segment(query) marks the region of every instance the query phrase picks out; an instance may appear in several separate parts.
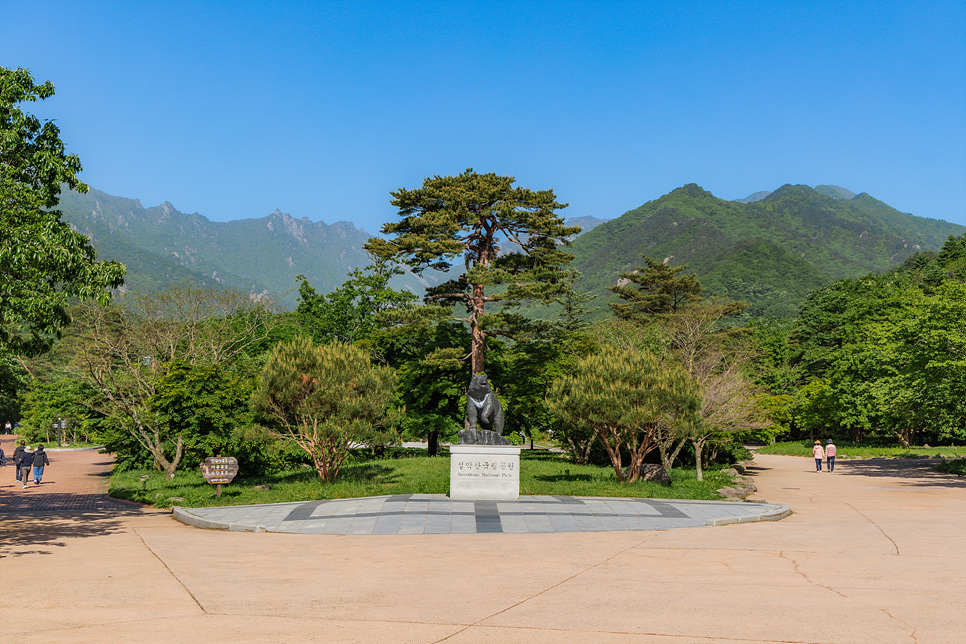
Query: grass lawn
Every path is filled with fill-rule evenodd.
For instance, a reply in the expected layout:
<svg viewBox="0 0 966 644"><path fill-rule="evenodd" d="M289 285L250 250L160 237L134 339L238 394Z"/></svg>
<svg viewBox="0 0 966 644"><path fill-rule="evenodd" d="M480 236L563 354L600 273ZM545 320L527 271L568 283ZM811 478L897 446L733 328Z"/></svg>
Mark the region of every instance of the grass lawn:
<svg viewBox="0 0 966 644"><path fill-rule="evenodd" d="M450 461L445 451L442 456L432 458L420 455L402 458L354 459L345 464L336 483L322 484L313 468L305 468L264 477L236 477L231 484L223 485L221 498L215 498L215 486L206 483L198 470L178 473L175 479L167 481L162 473L145 470L121 472L111 475L110 496L162 507L180 506L191 507L256 504L417 493L422 494L448 494ZM694 469L675 469L670 473L673 484L669 487L647 482L624 485L618 483L612 467L573 465L556 454L524 451L521 455L520 491L521 495L553 495L666 498L712 500L721 498L714 490L733 483L733 477L721 471L704 471L704 482L696 481ZM254 488L270 486L268 490Z"/></svg>
<svg viewBox="0 0 966 644"><path fill-rule="evenodd" d="M846 443L835 443L838 459L901 458L936 458L941 454L951 457L966 457L966 446L928 447L885 447ZM815 441L794 441L777 443L759 448L754 451L764 454L773 454L812 457L812 448ZM821 443L824 449L826 444L824 439Z"/></svg>

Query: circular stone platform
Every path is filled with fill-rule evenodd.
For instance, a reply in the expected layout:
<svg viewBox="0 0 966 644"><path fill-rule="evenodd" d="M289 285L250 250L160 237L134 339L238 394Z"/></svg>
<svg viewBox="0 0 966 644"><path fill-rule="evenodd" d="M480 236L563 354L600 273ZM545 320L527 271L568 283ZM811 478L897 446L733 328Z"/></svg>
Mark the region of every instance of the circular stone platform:
<svg viewBox="0 0 966 644"><path fill-rule="evenodd" d="M346 535L403 534L541 533L655 530L712 526L736 523L779 520L791 513L788 506L778 504L633 498L550 496L522 496L516 500L451 500L448 496L415 494L258 505L197 508L173 508L174 517L186 524L201 528L240 531Z"/></svg>

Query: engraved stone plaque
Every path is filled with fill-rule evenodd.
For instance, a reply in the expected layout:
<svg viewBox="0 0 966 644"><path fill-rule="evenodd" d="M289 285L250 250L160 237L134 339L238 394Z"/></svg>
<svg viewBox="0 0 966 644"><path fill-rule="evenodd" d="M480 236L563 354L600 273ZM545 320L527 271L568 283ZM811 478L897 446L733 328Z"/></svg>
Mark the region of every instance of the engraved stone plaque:
<svg viewBox="0 0 966 644"><path fill-rule="evenodd" d="M519 484L520 448L515 446L491 445L452 445L450 449L451 467L450 498L464 500L519 499Z"/></svg>

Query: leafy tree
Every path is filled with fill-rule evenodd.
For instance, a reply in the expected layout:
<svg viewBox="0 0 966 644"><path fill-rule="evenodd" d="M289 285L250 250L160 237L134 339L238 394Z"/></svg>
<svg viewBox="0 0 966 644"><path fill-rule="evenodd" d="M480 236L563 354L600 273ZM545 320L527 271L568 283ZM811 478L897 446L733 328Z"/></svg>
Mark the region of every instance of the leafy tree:
<svg viewBox="0 0 966 644"><path fill-rule="evenodd" d="M76 441L80 438L86 440L92 437L97 441L104 428L104 416L90 408L90 402L98 397L98 392L85 383L75 378L61 374L48 381L32 380L27 391L22 396L23 414L20 430L21 436L30 441L42 441L50 443L56 440L58 435L53 428L53 423L60 419L66 420L65 439Z"/></svg>
<svg viewBox="0 0 966 644"><path fill-rule="evenodd" d="M322 481L335 481L348 454L351 443L371 440L377 428L392 419L388 409L392 401L396 377L390 368L373 365L365 352L355 346L338 343L316 346L307 337L278 345L272 352L263 370L255 400L256 408L273 421L272 429L277 436L291 442L309 454Z"/></svg>
<svg viewBox="0 0 966 644"><path fill-rule="evenodd" d="M578 360L597 348L596 343L587 331L584 323L567 324L539 320L521 324L513 342L497 342L492 346L490 363L494 378L502 384L499 391L505 410L507 426L530 438L538 437L545 433L552 433L571 447L575 462L586 463L596 439L592 432L582 432L574 426L562 426L548 406L547 396L553 382L573 368Z"/></svg>
<svg viewBox="0 0 966 644"><path fill-rule="evenodd" d="M0 427L9 421L12 425L21 417L20 396L26 389L29 383L28 374L21 362L14 356L0 347Z"/></svg>
<svg viewBox="0 0 966 644"><path fill-rule="evenodd" d="M60 329L70 322L66 307L73 298L94 299L103 304L109 300L112 288L123 283L124 266L116 262L97 262L95 250L87 238L73 231L56 209L62 184L84 193L88 187L76 178L81 166L77 155L67 154L58 129L52 121L44 122L20 110L17 104L47 99L55 93L52 83L35 84L28 70L0 68L0 285L0 346L22 354L38 353L47 349Z"/></svg>
<svg viewBox="0 0 966 644"><path fill-rule="evenodd" d="M363 270L355 269L341 286L330 293L323 295L317 293L304 277L300 275L299 300L295 315L301 327L317 342L339 341L345 343L351 343L368 337L376 327L378 314L384 311L410 306L418 298L408 291L397 291L388 286L391 278L404 272L387 259L374 258L374 263Z"/></svg>
<svg viewBox="0 0 966 644"><path fill-rule="evenodd" d="M908 446L916 434L933 442L966 439L966 284L949 280L939 286L932 295L923 295L915 299L894 318L875 326L870 335L884 363L886 375L871 385L892 432L903 446Z"/></svg>
<svg viewBox="0 0 966 644"><path fill-rule="evenodd" d="M756 374L754 382L775 396L793 394L803 375L800 366L793 364L795 350L791 341L791 334L794 328L794 322L788 320L759 318L751 321L748 327L757 346L754 357Z"/></svg>
<svg viewBox="0 0 966 644"><path fill-rule="evenodd" d="M80 345L74 360L73 370L101 394L95 401L96 409L133 437L139 446L150 453L157 467L173 478L191 439L192 425L181 425L161 415L165 405L159 410L152 409L152 401L170 370L183 362L193 366L227 365L242 358L248 350L260 344L278 322L270 302L252 300L247 293L177 286L158 293L129 295L120 307L81 306L76 314ZM205 404L204 399L190 400L193 405Z"/></svg>
<svg viewBox="0 0 966 644"><path fill-rule="evenodd" d="M646 322L653 316L679 312L691 302L700 297L702 288L695 275L681 275L688 265L673 267L665 263L660 262L644 254L645 266L635 268L633 271L620 273L618 285L606 289L617 294L622 301L610 303L611 309L618 318L641 323Z"/></svg>
<svg viewBox="0 0 966 644"><path fill-rule="evenodd" d="M666 319L665 327L669 336L672 355L695 381L699 389L700 404L697 422L688 426L688 437L694 449L697 480L703 480L702 455L705 446L711 441L736 432L761 429L768 425L756 402L760 392L747 374L752 360L751 349L742 331L721 327L720 323L727 317L739 314L744 308L743 304L729 301L703 300Z"/></svg>
<svg viewBox="0 0 966 644"><path fill-rule="evenodd" d="M882 398L885 380L892 375L879 329L902 316L910 301L920 298L921 290L907 281L902 275L873 275L853 280L842 280L812 292L800 310L799 321L792 338L798 345L799 365L810 380L820 380L826 383L820 396L808 399L806 408L796 412L796 418L822 423L805 425L801 428L811 433L816 430L847 435L853 441L893 434L886 416ZM816 405L820 405L821 415L808 411Z"/></svg>
<svg viewBox="0 0 966 644"><path fill-rule="evenodd" d="M553 413L564 423L592 431L598 435L605 447L619 481L629 483L638 480L645 456L655 448L655 433L659 424L694 423L699 401L693 381L675 364L665 364L649 353L605 347L598 352L581 359L571 372L555 381L548 395L548 404ZM630 455L630 461L625 474L621 456L625 451Z"/></svg>
<svg viewBox="0 0 966 644"><path fill-rule="evenodd" d="M146 402L148 411L155 414L157 423L163 427L163 433L170 436L184 435L184 464L194 466L208 457L234 455L233 439L235 426L252 424L251 409L248 402L253 390L252 383L231 372L225 364L191 364L181 358L166 365L164 372L155 382L154 392Z"/></svg>
<svg viewBox="0 0 966 644"><path fill-rule="evenodd" d="M919 254L890 274L839 281L813 293L803 305L795 338L799 343L802 367L812 378L811 384L798 391L798 402L793 409L795 419L809 432L846 433L852 441L875 439L908 445L917 440L935 442L966 437L966 414L962 403L966 389L963 383L964 328L966 316L961 268L963 260L962 239L951 237L938 255Z"/></svg>
<svg viewBox="0 0 966 644"><path fill-rule="evenodd" d="M410 266L418 274L427 268L448 271L454 258L462 257L466 272L456 279L432 289L426 298L430 302L464 304L468 315L459 319L469 325L472 337L470 357L472 373L484 372L487 337L512 334L510 310L526 302L548 303L567 292L569 288L563 267L573 258L559 248L569 243L567 237L580 231L578 227L566 227L556 211L566 206L557 202L552 190L533 191L527 188L514 187L514 177L477 173L469 169L455 177L435 177L426 179L421 187L413 190L402 189L392 192L392 204L398 208L402 221L384 224L381 232L392 237L370 239L364 248L381 258L397 258ZM498 313L486 313L488 303L501 305Z"/></svg>

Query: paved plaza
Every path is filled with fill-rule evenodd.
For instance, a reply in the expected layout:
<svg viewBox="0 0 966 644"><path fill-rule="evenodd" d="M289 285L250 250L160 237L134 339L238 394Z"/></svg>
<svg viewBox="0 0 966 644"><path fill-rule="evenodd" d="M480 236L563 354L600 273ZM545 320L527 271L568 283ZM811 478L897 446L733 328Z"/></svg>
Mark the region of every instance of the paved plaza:
<svg viewBox="0 0 966 644"><path fill-rule="evenodd" d="M668 530L782 519L790 513L788 506L776 504L617 498L523 496L516 500L451 500L445 495L405 495L246 506L174 509L175 518L194 527L239 531L350 535L594 532L617 531Z"/></svg>
<svg viewBox="0 0 966 644"><path fill-rule="evenodd" d="M758 455L750 474L767 504L731 503L735 511L787 506L792 512L780 521L748 521L693 527L575 531L512 532L512 521L557 513L560 521L633 520L631 506L651 520L684 521L668 514L689 514L680 501L606 501L552 497L513 505L436 507L419 497L360 500L351 512L339 502L293 504L277 511L276 525L322 526L326 512L351 525L366 513L401 517L398 533L337 534L253 531L272 524L263 517L232 529L202 529L177 521L172 513L109 500L104 495L110 461L97 453L52 453L42 486L25 490L14 484L13 467L0 470L0 641L32 642L396 642L465 644L477 642L732 643L959 643L966 629L966 481L935 473L925 460L839 461L835 473L815 473L812 459ZM401 534L408 503L423 518L422 533ZM451 531L434 533L436 523L448 510ZM465 520L477 529L462 534L453 528Z"/></svg>

